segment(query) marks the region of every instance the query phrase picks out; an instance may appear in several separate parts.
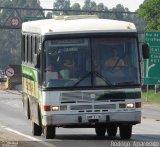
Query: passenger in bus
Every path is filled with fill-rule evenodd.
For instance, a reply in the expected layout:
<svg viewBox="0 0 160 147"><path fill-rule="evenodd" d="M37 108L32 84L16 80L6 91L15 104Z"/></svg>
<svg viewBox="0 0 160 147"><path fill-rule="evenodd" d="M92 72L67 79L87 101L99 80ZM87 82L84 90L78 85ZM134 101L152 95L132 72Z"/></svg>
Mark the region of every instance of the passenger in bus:
<svg viewBox="0 0 160 147"><path fill-rule="evenodd" d="M116 49L114 48L112 48L111 53L111 57L106 61L105 62L104 66L107 68L114 69L118 69L125 66L124 61L119 57Z"/></svg>
<svg viewBox="0 0 160 147"><path fill-rule="evenodd" d="M63 66L64 64L64 68L71 69L75 68L74 67L74 62L72 60L68 59L65 60Z"/></svg>
<svg viewBox="0 0 160 147"><path fill-rule="evenodd" d="M46 62L46 66L45 71L48 72L53 72L55 69L53 65L53 57L51 55L47 54Z"/></svg>
<svg viewBox="0 0 160 147"><path fill-rule="evenodd" d="M51 64L46 67L46 72L53 72L55 70L53 66L53 64L52 66Z"/></svg>
<svg viewBox="0 0 160 147"><path fill-rule="evenodd" d="M62 68L60 71L60 74L63 79L67 79L72 78L74 70L75 65L74 64L73 60L71 60L67 58L68 59L65 59L63 63Z"/></svg>
<svg viewBox="0 0 160 147"><path fill-rule="evenodd" d="M46 65L45 73L46 71L46 79L49 79L47 80L52 79L58 79L59 78L57 70L55 64L54 65L52 64L54 63L50 62Z"/></svg>

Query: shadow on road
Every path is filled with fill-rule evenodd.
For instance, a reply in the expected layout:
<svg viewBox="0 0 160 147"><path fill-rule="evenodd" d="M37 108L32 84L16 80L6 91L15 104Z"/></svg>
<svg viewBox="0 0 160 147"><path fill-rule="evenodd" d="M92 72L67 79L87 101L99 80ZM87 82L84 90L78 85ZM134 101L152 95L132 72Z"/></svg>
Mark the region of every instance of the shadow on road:
<svg viewBox="0 0 160 147"><path fill-rule="evenodd" d="M95 135L82 134L78 135L77 134L67 135L58 135L60 134L56 135L55 139L66 140L104 140L113 141L111 140L119 141L123 141L120 137L118 134L116 137L108 137L107 135L104 137L98 137ZM160 141L159 139L160 137L160 135L156 134L157 135L151 134L133 134L131 138L132 139L126 140L125 141L128 141ZM54 139L53 140L54 142Z"/></svg>

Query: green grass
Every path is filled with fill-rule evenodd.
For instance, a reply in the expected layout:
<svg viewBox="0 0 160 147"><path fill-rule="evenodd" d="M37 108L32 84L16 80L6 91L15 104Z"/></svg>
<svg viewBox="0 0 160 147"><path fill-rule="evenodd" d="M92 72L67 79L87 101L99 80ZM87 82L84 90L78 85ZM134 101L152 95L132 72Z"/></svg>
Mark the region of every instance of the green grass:
<svg viewBox="0 0 160 147"><path fill-rule="evenodd" d="M145 102L158 103L160 103L160 92L155 93L155 91L153 90L149 90L148 93L144 92L142 92L142 101Z"/></svg>

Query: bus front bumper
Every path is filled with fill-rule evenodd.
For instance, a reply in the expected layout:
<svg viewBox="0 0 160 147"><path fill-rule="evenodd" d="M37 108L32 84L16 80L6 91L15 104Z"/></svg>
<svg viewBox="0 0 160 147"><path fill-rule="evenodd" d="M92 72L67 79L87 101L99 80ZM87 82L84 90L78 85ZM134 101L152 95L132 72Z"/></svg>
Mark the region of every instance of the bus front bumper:
<svg viewBox="0 0 160 147"><path fill-rule="evenodd" d="M141 122L141 112L139 111L135 111L137 112L123 112L105 113L101 113L79 114L55 114L48 116L43 116L42 120L42 124L43 126L52 125L56 126L73 125L79 125L83 126L97 123L106 123L127 124L133 124L133 125Z"/></svg>

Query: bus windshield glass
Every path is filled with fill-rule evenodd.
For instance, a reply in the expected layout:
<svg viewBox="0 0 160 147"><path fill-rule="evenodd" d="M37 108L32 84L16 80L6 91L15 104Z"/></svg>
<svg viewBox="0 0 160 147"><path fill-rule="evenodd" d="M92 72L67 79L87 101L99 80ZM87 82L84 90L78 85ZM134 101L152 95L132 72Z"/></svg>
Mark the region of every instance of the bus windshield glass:
<svg viewBox="0 0 160 147"><path fill-rule="evenodd" d="M45 41L45 45L44 50L45 54L44 61L44 65L45 65L43 70L44 74L43 78L45 87L90 87L109 86L132 85L136 84L140 84L139 72L138 53L136 38L126 38L122 37L116 38L111 38L105 37L107 38L87 38L65 39L59 39L49 40Z"/></svg>

